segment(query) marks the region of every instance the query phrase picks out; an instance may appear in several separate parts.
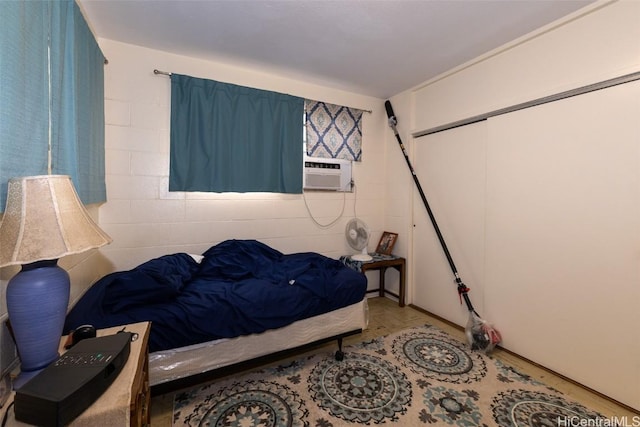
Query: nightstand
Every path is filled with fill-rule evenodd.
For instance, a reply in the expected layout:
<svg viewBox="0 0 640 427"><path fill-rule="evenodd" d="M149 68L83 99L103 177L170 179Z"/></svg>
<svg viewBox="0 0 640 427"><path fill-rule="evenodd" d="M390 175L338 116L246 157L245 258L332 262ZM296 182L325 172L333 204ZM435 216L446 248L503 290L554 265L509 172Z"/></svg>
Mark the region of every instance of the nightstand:
<svg viewBox="0 0 640 427"><path fill-rule="evenodd" d="M397 298L399 302L399 307L404 307L405 303L406 260L405 258L392 255L385 255L370 253L373 258L371 261L356 261L347 255L340 257L340 261L347 266L357 271L364 273L370 270L379 270L380 274L379 281L380 285L379 289L367 292L378 292L381 297L387 293ZM399 274L399 296L385 289L385 274L388 267L396 269Z"/></svg>
<svg viewBox="0 0 640 427"><path fill-rule="evenodd" d="M98 330L96 335L101 336L118 333L124 327L126 331L138 334L138 338L131 342L130 353L126 363L119 375L104 393L89 407L72 422L70 426L91 426L95 425L120 427L125 426L140 427L150 425L150 397L148 359L148 345L150 326L149 321ZM28 425L15 420L12 405L7 418L7 426L19 426ZM13 392L0 413L3 417L6 409L13 400ZM65 336L61 339L60 354L64 353Z"/></svg>

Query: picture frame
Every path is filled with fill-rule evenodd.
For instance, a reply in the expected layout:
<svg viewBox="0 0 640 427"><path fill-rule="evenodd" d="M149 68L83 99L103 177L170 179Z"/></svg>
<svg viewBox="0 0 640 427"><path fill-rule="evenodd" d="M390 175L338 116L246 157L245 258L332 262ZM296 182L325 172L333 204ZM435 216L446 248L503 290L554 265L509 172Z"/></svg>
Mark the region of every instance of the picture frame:
<svg viewBox="0 0 640 427"><path fill-rule="evenodd" d="M379 254L386 255L390 255L397 239L398 235L397 233L390 232L384 231L380 239L377 247L375 252Z"/></svg>

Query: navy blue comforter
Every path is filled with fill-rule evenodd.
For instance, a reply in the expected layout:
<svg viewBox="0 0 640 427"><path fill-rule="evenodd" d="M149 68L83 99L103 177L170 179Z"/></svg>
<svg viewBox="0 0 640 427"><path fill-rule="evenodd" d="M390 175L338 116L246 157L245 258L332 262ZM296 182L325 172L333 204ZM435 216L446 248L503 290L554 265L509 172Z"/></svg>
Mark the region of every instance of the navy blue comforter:
<svg viewBox="0 0 640 427"><path fill-rule="evenodd" d="M111 273L96 282L66 316L65 334L83 324L90 324L102 328L143 321L151 321L150 352L190 345L221 338L229 338L263 331L284 326L298 320L321 314L356 303L364 298L367 283L364 275L348 268L338 261L315 253L284 254L255 240L228 240L210 248L203 254L204 258L199 264L188 254L180 253L159 257L128 271Z"/></svg>

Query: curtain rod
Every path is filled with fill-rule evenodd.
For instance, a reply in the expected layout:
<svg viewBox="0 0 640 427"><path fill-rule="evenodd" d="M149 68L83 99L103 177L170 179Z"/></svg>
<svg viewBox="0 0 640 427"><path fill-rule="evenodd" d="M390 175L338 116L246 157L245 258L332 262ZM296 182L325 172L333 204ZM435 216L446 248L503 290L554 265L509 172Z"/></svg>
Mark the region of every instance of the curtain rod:
<svg viewBox="0 0 640 427"><path fill-rule="evenodd" d="M171 76L172 74L171 72L167 72L158 70L159 69L154 69L153 72L157 75L162 75ZM372 110L368 110L358 109L360 110L367 113L372 113Z"/></svg>

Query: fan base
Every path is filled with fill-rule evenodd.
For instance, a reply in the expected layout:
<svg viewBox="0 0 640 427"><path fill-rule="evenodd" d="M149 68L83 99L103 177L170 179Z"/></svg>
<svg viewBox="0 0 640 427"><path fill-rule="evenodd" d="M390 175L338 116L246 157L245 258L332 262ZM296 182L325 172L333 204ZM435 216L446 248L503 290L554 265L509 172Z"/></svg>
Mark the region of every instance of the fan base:
<svg viewBox="0 0 640 427"><path fill-rule="evenodd" d="M373 259L372 256L371 256L367 254L355 254L351 256L351 260L352 259L356 261L370 261Z"/></svg>

